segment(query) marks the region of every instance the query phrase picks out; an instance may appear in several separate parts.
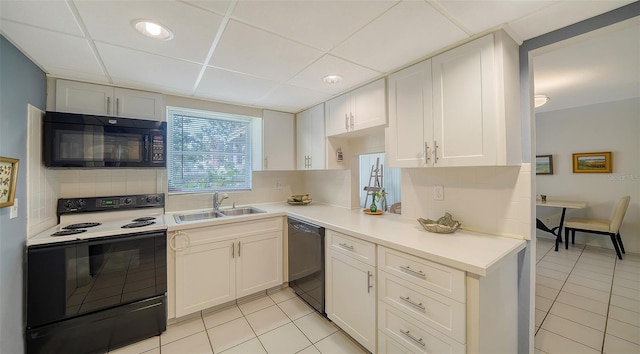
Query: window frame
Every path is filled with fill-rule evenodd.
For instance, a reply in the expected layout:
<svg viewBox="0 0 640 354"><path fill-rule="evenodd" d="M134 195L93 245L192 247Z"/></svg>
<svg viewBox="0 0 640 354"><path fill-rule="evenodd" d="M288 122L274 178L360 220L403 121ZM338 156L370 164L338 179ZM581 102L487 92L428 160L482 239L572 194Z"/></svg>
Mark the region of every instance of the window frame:
<svg viewBox="0 0 640 354"><path fill-rule="evenodd" d="M175 106L167 106L167 175L167 192L171 195L187 194L208 193L219 191L231 192L248 191L252 189L253 160L255 151L254 122L259 117L215 111L202 110ZM174 149L174 131L173 120L175 115L191 117L197 119L207 119L245 123L245 129L247 144L245 150L246 152L240 155L246 158L244 177L246 183L242 186L230 188L223 186L214 186L207 188L202 187L190 188L183 186L176 188L175 184L171 183L173 174L172 169L173 160L176 153ZM177 153L184 156L182 152ZM184 168L182 170L184 174Z"/></svg>

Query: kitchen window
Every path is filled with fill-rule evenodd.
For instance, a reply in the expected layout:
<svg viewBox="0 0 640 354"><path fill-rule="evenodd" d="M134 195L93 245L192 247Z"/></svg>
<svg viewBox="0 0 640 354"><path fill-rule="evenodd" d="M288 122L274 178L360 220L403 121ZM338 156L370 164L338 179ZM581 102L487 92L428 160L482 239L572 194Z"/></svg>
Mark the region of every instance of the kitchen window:
<svg viewBox="0 0 640 354"><path fill-rule="evenodd" d="M251 189L251 179L252 125L253 117L217 112L203 111L174 107L168 107L168 140L167 159L168 193L193 193L226 190L246 190Z"/></svg>

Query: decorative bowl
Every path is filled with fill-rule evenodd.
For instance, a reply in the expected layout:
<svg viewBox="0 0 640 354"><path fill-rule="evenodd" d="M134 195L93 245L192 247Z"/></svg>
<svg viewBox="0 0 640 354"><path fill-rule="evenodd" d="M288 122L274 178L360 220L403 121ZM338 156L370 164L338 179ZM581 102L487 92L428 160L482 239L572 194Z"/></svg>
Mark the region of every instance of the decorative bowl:
<svg viewBox="0 0 640 354"><path fill-rule="evenodd" d="M452 233L456 231L461 225L457 220L453 220L451 214L445 212L445 215L436 221L428 219L418 218L418 222L422 225L424 229L430 232L437 233Z"/></svg>

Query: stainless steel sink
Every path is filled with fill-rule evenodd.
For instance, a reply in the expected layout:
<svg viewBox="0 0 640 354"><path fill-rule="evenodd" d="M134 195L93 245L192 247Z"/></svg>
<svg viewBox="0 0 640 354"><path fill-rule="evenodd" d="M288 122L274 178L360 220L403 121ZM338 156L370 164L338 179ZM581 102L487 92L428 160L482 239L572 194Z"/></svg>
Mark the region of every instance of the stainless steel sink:
<svg viewBox="0 0 640 354"><path fill-rule="evenodd" d="M227 209L223 209L219 210L220 213L226 216L238 216L250 214L262 213L266 213L266 211L251 206L247 206L245 207L231 208Z"/></svg>
<svg viewBox="0 0 640 354"><path fill-rule="evenodd" d="M177 223L200 220L209 219L220 218L225 216L218 212L212 211L201 211L203 212L198 212L183 214L174 214L174 218Z"/></svg>

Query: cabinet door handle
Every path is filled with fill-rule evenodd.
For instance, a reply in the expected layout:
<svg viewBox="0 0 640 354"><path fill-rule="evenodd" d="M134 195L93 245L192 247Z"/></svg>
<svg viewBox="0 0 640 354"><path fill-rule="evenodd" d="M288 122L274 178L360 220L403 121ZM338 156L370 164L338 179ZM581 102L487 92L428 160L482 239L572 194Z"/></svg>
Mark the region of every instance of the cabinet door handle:
<svg viewBox="0 0 640 354"><path fill-rule="evenodd" d="M350 115L350 127L353 131L355 123L354 115L351 112Z"/></svg>
<svg viewBox="0 0 640 354"><path fill-rule="evenodd" d="M367 274L368 276L367 281L368 289L367 287L367 291L369 294L373 286L372 283L372 279L373 273L370 271L368 271Z"/></svg>
<svg viewBox="0 0 640 354"><path fill-rule="evenodd" d="M423 312L426 311L426 307L421 303L418 303L412 300L409 296L405 297L399 296L401 300L402 300L408 303L413 306L418 308L422 310Z"/></svg>
<svg viewBox="0 0 640 354"><path fill-rule="evenodd" d="M354 246L352 245L348 245L345 243L339 243L339 246L350 251L354 251Z"/></svg>
<svg viewBox="0 0 640 354"><path fill-rule="evenodd" d="M268 157L265 157L264 160L264 167L267 168L268 168Z"/></svg>
<svg viewBox="0 0 640 354"><path fill-rule="evenodd" d="M426 346L422 338L417 338L412 334L411 334L409 330L405 331L401 329L399 331L406 336L423 347Z"/></svg>
<svg viewBox="0 0 640 354"><path fill-rule="evenodd" d="M312 168L312 157L311 155L308 157L309 161L309 166L307 167Z"/></svg>
<svg viewBox="0 0 640 354"><path fill-rule="evenodd" d="M238 244L238 257L242 256L241 255L241 241L239 241Z"/></svg>
<svg viewBox="0 0 640 354"><path fill-rule="evenodd" d="M425 141L424 145L424 149L425 161L427 164L430 160L429 151L428 142Z"/></svg>
<svg viewBox="0 0 640 354"><path fill-rule="evenodd" d="M406 272L411 275L424 279L426 279L426 274L420 270L418 271L414 270L409 266L400 266L401 270L405 271Z"/></svg>
<svg viewBox="0 0 640 354"><path fill-rule="evenodd" d="M348 114L345 113L345 130L349 130L349 119Z"/></svg>
<svg viewBox="0 0 640 354"><path fill-rule="evenodd" d="M235 243L232 243L232 258L235 258Z"/></svg>
<svg viewBox="0 0 640 354"><path fill-rule="evenodd" d="M107 97L107 105L106 110L108 115L112 114L110 113L111 99L110 97L109 97Z"/></svg>
<svg viewBox="0 0 640 354"><path fill-rule="evenodd" d="M117 117L119 114L119 98L116 98L115 114Z"/></svg>
<svg viewBox="0 0 640 354"><path fill-rule="evenodd" d="M434 140L434 164L436 164L438 160L438 157L437 152L438 148L437 141Z"/></svg>

